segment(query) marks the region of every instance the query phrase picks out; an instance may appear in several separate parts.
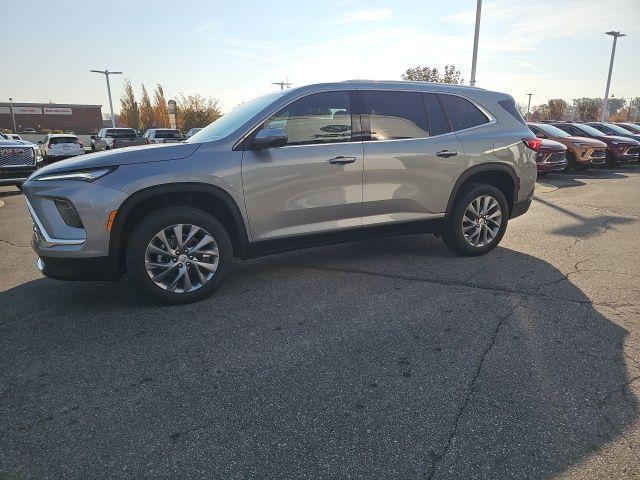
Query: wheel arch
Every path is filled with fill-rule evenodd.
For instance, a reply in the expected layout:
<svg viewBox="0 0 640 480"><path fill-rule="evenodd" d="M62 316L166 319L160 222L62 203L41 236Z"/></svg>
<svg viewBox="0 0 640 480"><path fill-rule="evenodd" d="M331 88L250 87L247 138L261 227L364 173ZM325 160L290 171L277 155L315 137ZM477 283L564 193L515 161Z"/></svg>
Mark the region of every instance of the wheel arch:
<svg viewBox="0 0 640 480"><path fill-rule="evenodd" d="M125 255L128 238L140 219L151 212L168 206L185 205L191 206L209 213L222 223L231 238L235 256L242 257L247 248L249 241L247 229L239 207L229 193L219 187L207 184L182 182L174 184L149 187L134 193L125 200L119 208L111 230L109 246L109 255L117 259L121 271L126 271Z"/></svg>
<svg viewBox="0 0 640 480"><path fill-rule="evenodd" d="M449 218L458 195L465 186L474 183L485 183L496 187L505 195L508 204L510 215L513 210L516 202L519 186L519 180L513 167L503 163L492 162L490 163L485 163L471 167L463 172L456 181L453 188L448 201L445 215L445 219Z"/></svg>

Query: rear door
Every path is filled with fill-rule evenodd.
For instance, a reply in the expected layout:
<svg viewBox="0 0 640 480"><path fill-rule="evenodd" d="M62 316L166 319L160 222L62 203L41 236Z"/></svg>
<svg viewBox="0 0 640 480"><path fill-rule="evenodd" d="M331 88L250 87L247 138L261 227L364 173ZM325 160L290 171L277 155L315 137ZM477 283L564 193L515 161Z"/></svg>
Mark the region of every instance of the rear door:
<svg viewBox="0 0 640 480"><path fill-rule="evenodd" d="M361 138L352 132L359 132L359 117L354 107L355 94L348 91L330 91L306 95L292 102L264 122L254 133L263 128L281 128L286 130L288 137L287 146L257 150L251 147L249 138L243 154L242 169L244 196L253 240L257 241L295 235L334 231L361 227L363 148Z"/></svg>
<svg viewBox="0 0 640 480"><path fill-rule="evenodd" d="M443 217L453 183L463 169L466 162L455 134L451 130L437 95L415 91L398 91L372 90L360 92L365 114L362 121L365 132L364 151L365 157L363 195L363 225L372 225Z"/></svg>

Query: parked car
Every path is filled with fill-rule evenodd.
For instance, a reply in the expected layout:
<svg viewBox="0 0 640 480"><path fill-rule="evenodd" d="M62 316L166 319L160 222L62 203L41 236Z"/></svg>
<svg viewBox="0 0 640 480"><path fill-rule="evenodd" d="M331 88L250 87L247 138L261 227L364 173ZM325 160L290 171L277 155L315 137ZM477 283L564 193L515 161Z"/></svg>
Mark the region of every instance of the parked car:
<svg viewBox="0 0 640 480"><path fill-rule="evenodd" d="M19 134L7 133L0 133L0 136L8 140L14 140L23 141L23 140Z"/></svg>
<svg viewBox="0 0 640 480"><path fill-rule="evenodd" d="M232 257L248 258L286 249L400 233L437 233L453 251L466 256L483 255L497 246L506 231L508 221L526 212L532 200L536 178L535 154L543 142L530 132L510 95L459 85L413 82L353 81L313 85L271 93L244 103L182 143L103 152L45 167L24 184L28 208L35 224L34 248L39 257L38 266L46 276L61 279L116 279L124 273L144 292L166 302L185 303L206 297L220 285L232 264Z"/></svg>
<svg viewBox="0 0 640 480"><path fill-rule="evenodd" d="M182 135L179 130L175 129L150 129L145 132L144 136L148 142L148 143L152 144L173 143L182 142L184 139Z"/></svg>
<svg viewBox="0 0 640 480"><path fill-rule="evenodd" d="M196 133L197 133L203 129L201 128L193 128L189 129L186 135L186 138L190 138L192 136Z"/></svg>
<svg viewBox="0 0 640 480"><path fill-rule="evenodd" d="M567 161L567 169L571 170L582 171L592 166L600 166L605 164L607 143L592 138L584 137L575 137L560 129L552 125L541 123L533 123L529 122L528 126L537 137L543 139L547 139L562 143L567 149L565 156Z"/></svg>
<svg viewBox="0 0 640 480"><path fill-rule="evenodd" d="M553 172L562 172L567 168L568 162L566 156L567 147L561 143L553 140L545 139L541 139L541 147L537 150L535 159L537 166L538 177Z"/></svg>
<svg viewBox="0 0 640 480"><path fill-rule="evenodd" d="M630 122L617 122L619 123L615 123L615 125L619 126L631 133L638 134L640 134L640 125L635 124Z"/></svg>
<svg viewBox="0 0 640 480"><path fill-rule="evenodd" d="M620 164L624 162L637 162L639 157L640 149L640 143L632 139L624 137L607 135L596 129L588 125L568 122L560 122L553 125L557 127L573 136L579 136L593 138L604 142L607 146L607 153L605 161L605 165L609 167Z"/></svg>
<svg viewBox="0 0 640 480"><path fill-rule="evenodd" d="M96 151L108 150L118 148L148 144L147 139L143 137L139 137L136 131L130 128L102 128L96 136L92 136L91 145L91 150L95 152Z"/></svg>
<svg viewBox="0 0 640 480"><path fill-rule="evenodd" d="M40 146L42 156L45 164L47 164L71 157L84 154L84 147L76 135L66 134L47 134L44 140L38 143Z"/></svg>
<svg viewBox="0 0 640 480"><path fill-rule="evenodd" d="M587 122L586 124L598 130L607 135L612 135L626 137L631 138L637 141L640 141L640 134L631 132L619 126L612 123L604 122Z"/></svg>
<svg viewBox="0 0 640 480"><path fill-rule="evenodd" d="M35 129L31 128L26 128L20 133L27 134L35 134L37 133Z"/></svg>
<svg viewBox="0 0 640 480"><path fill-rule="evenodd" d="M18 140L4 138L0 138L0 185L14 185L21 187L22 183L38 168L42 165L42 158L38 148L29 142Z"/></svg>

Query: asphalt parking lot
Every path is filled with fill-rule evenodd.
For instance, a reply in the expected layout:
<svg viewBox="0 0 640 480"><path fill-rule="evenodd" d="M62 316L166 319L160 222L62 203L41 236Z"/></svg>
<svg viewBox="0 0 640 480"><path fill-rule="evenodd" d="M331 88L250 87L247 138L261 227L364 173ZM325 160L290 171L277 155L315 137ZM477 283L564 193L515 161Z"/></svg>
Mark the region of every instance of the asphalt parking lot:
<svg viewBox="0 0 640 480"><path fill-rule="evenodd" d="M30 223L22 197L14 188L0 187L0 192L0 271L0 478L86 478L471 479L599 479L640 478L640 259L640 166L625 166L618 169L542 177L530 213L511 222L501 246L487 256L472 259L453 256L436 237L420 235L373 240L276 255L238 264L222 289L209 300L188 306L158 307L139 297L126 283L64 283L43 278L35 268L36 257L30 247Z"/></svg>

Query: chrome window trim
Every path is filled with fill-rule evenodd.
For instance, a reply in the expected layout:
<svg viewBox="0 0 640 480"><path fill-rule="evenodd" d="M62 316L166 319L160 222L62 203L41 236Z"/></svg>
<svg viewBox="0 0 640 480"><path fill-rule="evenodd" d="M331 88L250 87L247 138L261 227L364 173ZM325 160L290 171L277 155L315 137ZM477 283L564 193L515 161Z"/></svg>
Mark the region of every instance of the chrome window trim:
<svg viewBox="0 0 640 480"><path fill-rule="evenodd" d="M45 242L44 241L45 247L62 246L77 245L81 245L85 243L86 239L59 239L51 237L46 230L36 214L31 204L25 195L25 202L34 222L35 222L37 227L44 238Z"/></svg>

